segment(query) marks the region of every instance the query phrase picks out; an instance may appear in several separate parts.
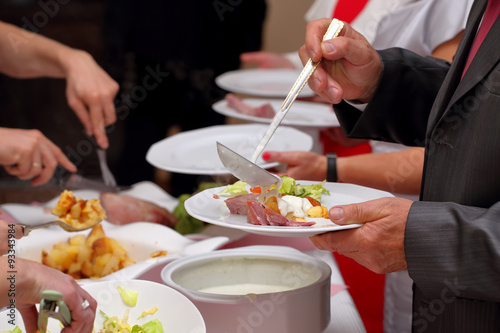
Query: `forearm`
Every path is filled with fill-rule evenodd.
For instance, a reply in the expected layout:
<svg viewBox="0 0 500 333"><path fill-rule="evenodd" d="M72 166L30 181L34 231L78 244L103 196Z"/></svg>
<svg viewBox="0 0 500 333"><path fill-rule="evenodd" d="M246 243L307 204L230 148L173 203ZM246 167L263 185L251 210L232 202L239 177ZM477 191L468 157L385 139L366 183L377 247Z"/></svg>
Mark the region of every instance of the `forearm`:
<svg viewBox="0 0 500 333"><path fill-rule="evenodd" d="M57 78L61 78L66 77L64 61L73 53L79 51L66 46L58 42L37 34L32 33L10 24L0 22L0 71L10 76L21 78L50 77Z"/></svg>
<svg viewBox="0 0 500 333"><path fill-rule="evenodd" d="M392 153L368 154L364 154L345 157L339 157L337 160L337 169L338 181L346 183L351 183L374 188L395 193L406 194L418 194L420 190L424 152L423 148L411 148Z"/></svg>

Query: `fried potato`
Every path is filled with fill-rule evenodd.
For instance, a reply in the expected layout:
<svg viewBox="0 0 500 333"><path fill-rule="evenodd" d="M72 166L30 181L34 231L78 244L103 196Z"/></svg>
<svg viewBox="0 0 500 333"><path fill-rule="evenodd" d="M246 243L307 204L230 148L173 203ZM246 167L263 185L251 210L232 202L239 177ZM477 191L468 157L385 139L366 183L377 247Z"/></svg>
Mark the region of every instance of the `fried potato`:
<svg viewBox="0 0 500 333"><path fill-rule="evenodd" d="M77 228L84 228L92 225L106 218L105 212L98 199L84 200L78 197L73 196L72 191L65 190L61 194L58 202L51 212L57 216L56 220L66 223L71 226Z"/></svg>
<svg viewBox="0 0 500 333"><path fill-rule="evenodd" d="M315 206L307 210L307 213L309 217L316 218L329 218L328 211L328 209L324 206Z"/></svg>
<svg viewBox="0 0 500 333"><path fill-rule="evenodd" d="M85 278L97 278L105 276L135 263L127 254L125 249L114 239L107 237L102 229L101 225L96 225L92 230L88 236L80 235L72 237L66 242L61 242L54 244L53 248L50 252L42 251L42 263L46 265L59 270L70 275L76 279Z"/></svg>

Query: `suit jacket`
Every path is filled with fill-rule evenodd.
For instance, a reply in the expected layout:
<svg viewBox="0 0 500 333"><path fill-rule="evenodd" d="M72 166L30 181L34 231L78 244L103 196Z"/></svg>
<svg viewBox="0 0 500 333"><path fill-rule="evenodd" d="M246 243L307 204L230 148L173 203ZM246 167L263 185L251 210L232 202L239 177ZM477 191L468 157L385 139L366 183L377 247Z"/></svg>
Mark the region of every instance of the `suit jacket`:
<svg viewBox="0 0 500 333"><path fill-rule="evenodd" d="M334 108L345 132L351 137L378 139L402 143L411 146L425 146L426 150L420 201L413 204L408 215L405 233L405 250L409 274L414 281L413 332L500 332L500 28L500 19L497 19L478 51L467 72L461 79L468 53L486 6L487 0L476 0L472 8L464 35L452 64L433 58L423 58L401 48L379 51L384 67L380 84L372 100L363 113L343 102Z"/></svg>

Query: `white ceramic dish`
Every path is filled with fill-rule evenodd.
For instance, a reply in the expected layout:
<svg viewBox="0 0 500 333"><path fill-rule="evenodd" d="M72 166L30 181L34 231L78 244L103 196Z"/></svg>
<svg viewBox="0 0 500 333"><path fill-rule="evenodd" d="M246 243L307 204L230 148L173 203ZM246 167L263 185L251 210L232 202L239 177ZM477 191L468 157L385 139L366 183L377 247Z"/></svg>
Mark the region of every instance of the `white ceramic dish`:
<svg viewBox="0 0 500 333"><path fill-rule="evenodd" d="M244 124L242 125L229 125L215 126L179 133L154 144L150 148L146 156L147 161L156 167L168 171L188 174L211 175L223 175L229 173L222 164L217 154L216 141L218 141L242 155L250 159L261 138L269 126L258 124ZM279 127L272 137L266 149L270 150L287 151L298 150L307 151L311 150L313 144L312 139L308 134L290 127ZM256 163L265 169L275 167L279 163L267 163L260 156Z"/></svg>
<svg viewBox="0 0 500 333"><path fill-rule="evenodd" d="M319 128L338 127L339 123L330 105L320 103L300 101L295 101L285 117L281 123L282 125L298 127ZM239 112L233 108L229 107L226 100L222 100L217 102L213 105L213 109L217 112L223 115L251 122L264 123L269 124L273 119L244 114ZM268 103L272 106L276 113L280 110L283 100L273 99L245 98L243 102L253 107L258 107Z"/></svg>
<svg viewBox="0 0 500 333"><path fill-rule="evenodd" d="M300 70L290 69L243 69L241 70L229 71L218 76L215 81L218 86L229 91L237 93L266 97L280 97L285 98L288 94L300 74ZM306 84L298 97L310 97L316 95Z"/></svg>
<svg viewBox="0 0 500 333"><path fill-rule="evenodd" d="M219 187L206 190L197 194L185 201L185 207L188 213L194 217L206 222L221 226L243 230L247 232L270 236L293 237L309 237L317 234L354 228L362 226L361 224L339 225L335 224L328 219L320 218L310 218L309 221L315 221L316 225L308 227L266 226L249 224L246 216L230 214L229 210L224 202L225 198L214 198L214 195L220 192L225 187ZM328 195L323 195L321 201L322 205L327 207L328 209L335 205L355 203L386 197L393 197L391 193L357 185L341 183L325 183L324 187L331 193ZM297 184L310 185L318 182L304 181L296 180Z"/></svg>
<svg viewBox="0 0 500 333"><path fill-rule="evenodd" d="M331 269L325 262L317 260L295 249L281 246L250 246L234 249L217 251L212 253L183 258L168 265L162 270L162 281L187 296L198 308L204 317L208 333L229 332L249 332L272 333L277 332L300 333L306 332L315 333L323 332L330 320L330 283Z"/></svg>
<svg viewBox="0 0 500 333"><path fill-rule="evenodd" d="M103 281L121 279L132 279L157 265L168 262L181 257L215 250L227 242L228 237L215 237L197 241L191 240L181 235L172 229L162 225L146 222L140 222L123 225L116 225L103 221L102 226L106 236L114 239L124 248L131 259L137 262L136 263L104 277L97 279L86 279L76 280L83 285ZM90 230L73 233L69 233L58 227L49 227L51 228L33 230L29 235L17 241L17 254L19 258L29 259L40 263L42 250L49 252L56 243L65 241L78 234L89 234ZM168 251L166 256L151 258L153 252L163 250Z"/></svg>
<svg viewBox="0 0 500 333"><path fill-rule="evenodd" d="M117 280L97 283L83 286L98 303L94 327L96 332L103 327L103 317L100 313L100 309L109 316L115 316L122 318L127 307L130 311L129 319L128 323L132 325L137 324L143 324L151 320L156 319L160 320L163 326L163 332L190 333L202 333L206 332L206 328L204 320L199 311L189 299L177 291L165 285L153 282L140 280ZM132 307L127 306L122 300L117 290L118 285L127 289L139 293L136 306ZM58 321L54 319L49 319L48 328L48 332L55 333L62 331ZM137 319L143 311L147 311L155 306L159 309L156 313ZM6 319L0 322L0 330L12 330L14 327L6 323ZM15 315L17 320L16 324L25 332L24 326L19 312ZM5 317L6 313L0 313L1 317Z"/></svg>

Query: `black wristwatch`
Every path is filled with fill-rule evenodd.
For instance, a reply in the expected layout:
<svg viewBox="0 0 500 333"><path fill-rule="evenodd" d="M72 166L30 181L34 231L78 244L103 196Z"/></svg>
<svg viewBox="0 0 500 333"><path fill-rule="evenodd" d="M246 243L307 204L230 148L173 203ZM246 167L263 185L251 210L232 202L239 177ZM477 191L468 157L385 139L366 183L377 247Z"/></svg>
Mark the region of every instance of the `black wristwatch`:
<svg viewBox="0 0 500 333"><path fill-rule="evenodd" d="M330 182L336 182L338 181L337 168L337 155L334 153L328 153L327 155L326 153L327 161L327 181Z"/></svg>

